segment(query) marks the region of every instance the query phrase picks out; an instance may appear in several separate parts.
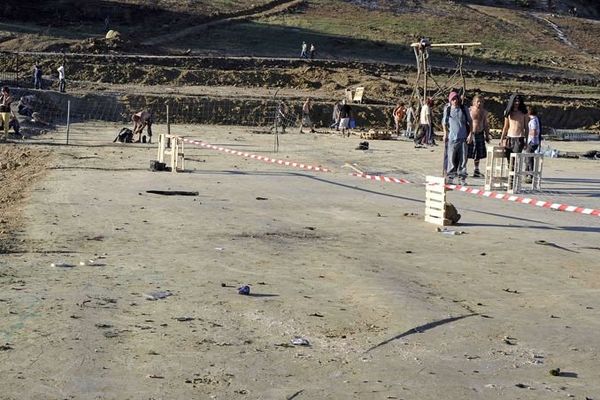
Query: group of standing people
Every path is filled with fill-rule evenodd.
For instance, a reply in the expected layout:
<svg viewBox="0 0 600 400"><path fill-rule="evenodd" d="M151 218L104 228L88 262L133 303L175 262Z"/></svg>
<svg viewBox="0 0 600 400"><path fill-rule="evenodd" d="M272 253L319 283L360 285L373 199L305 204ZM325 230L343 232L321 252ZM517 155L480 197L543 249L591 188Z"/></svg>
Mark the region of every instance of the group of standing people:
<svg viewBox="0 0 600 400"><path fill-rule="evenodd" d="M488 120L488 113L484 107L484 98L478 95L473 98L473 104L468 110L457 91L451 91L448 97L448 103L445 107L442 121L443 133L443 139L446 146L446 154L444 165L448 183L455 184L454 180L458 177L461 185L466 185L467 171L467 162L469 158L474 159L474 170L473 177L482 177L479 167L480 160L486 158L487 153L486 144L490 142L490 136ZM504 123L500 140L500 144L506 148L506 157L510 158L510 153L535 152L540 145L541 137L541 126L535 108L531 106L527 107L522 96L514 93L509 100L504 115ZM529 159L527 168L530 172L533 168L533 159ZM525 181L530 181L532 177L528 177Z"/></svg>
<svg viewBox="0 0 600 400"><path fill-rule="evenodd" d="M402 102L398 102L393 111L393 115L395 126L396 135L414 139L415 147L420 147L424 145L436 145L435 140L432 121L433 121L432 109L433 105L433 100L429 97L421 105L418 120L418 124L414 124L417 122L416 113L411 101L407 106ZM405 123L406 129L401 133Z"/></svg>
<svg viewBox="0 0 600 400"><path fill-rule="evenodd" d="M315 56L316 50L315 45L311 43L309 47L305 41L302 42L300 58L313 60Z"/></svg>
<svg viewBox="0 0 600 400"><path fill-rule="evenodd" d="M43 70L37 63L33 70L33 84L35 89L43 89ZM66 85L65 70L64 65L61 64L57 69L59 85L59 92L64 93L66 89Z"/></svg>

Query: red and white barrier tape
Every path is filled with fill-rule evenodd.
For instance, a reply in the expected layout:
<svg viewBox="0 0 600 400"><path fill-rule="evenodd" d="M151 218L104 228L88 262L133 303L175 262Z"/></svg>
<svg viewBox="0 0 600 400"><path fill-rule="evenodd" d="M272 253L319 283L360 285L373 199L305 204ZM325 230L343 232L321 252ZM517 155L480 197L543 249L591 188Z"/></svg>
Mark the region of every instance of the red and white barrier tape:
<svg viewBox="0 0 600 400"><path fill-rule="evenodd" d="M454 185L446 184L445 187L449 189L477 195L483 197L491 198L515 202L545 208L568 212L572 212L582 214L596 216L600 216L600 210L596 209L586 208L557 203L553 203L549 201L545 201L529 198L525 198L505 193L501 193L472 188L459 185Z"/></svg>
<svg viewBox="0 0 600 400"><path fill-rule="evenodd" d="M319 166L315 166L308 164L287 161L249 153L230 149L228 148L217 146L207 143L201 141L183 138L182 140L187 143L198 145L202 147L227 153L230 154L246 157L262 161L269 163L293 167L314 171L321 172L331 172L331 170L327 168Z"/></svg>
<svg viewBox="0 0 600 400"><path fill-rule="evenodd" d="M354 176L372 180L390 183L408 184L413 183L405 179L399 178L389 177L377 175L372 175L356 173L350 173L351 176Z"/></svg>

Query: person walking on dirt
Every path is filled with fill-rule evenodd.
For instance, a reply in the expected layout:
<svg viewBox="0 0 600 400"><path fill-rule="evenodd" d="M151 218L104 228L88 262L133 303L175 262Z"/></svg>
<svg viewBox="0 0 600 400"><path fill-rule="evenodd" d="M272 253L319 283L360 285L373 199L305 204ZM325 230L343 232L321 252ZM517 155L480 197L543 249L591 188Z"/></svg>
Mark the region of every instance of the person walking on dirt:
<svg viewBox="0 0 600 400"><path fill-rule="evenodd" d="M400 136L400 131L405 118L406 112L406 108L404 103L399 101L393 111L393 115L395 126L396 135Z"/></svg>
<svg viewBox="0 0 600 400"><path fill-rule="evenodd" d="M459 176L461 185L466 185L467 169L467 143L473 140L471 128L472 121L469 113L461 103L458 93L451 91L448 98L450 105L445 107L442 121L443 131L443 140L447 145L447 178L449 184L454 184L454 180L457 175Z"/></svg>
<svg viewBox="0 0 600 400"><path fill-rule="evenodd" d="M346 136L346 132L348 137L350 136L350 120L352 111L350 106L347 104L345 98L342 102L342 105L340 109L340 124L339 126L342 131L342 136Z"/></svg>
<svg viewBox="0 0 600 400"><path fill-rule="evenodd" d="M142 142L146 143L145 135L142 141L142 133L144 128L147 128L148 143L151 143L152 131L151 127L153 122L152 114L147 110L142 110L132 115L133 127L133 131L134 139L137 134L137 140L133 141L137 143Z"/></svg>
<svg viewBox="0 0 600 400"><path fill-rule="evenodd" d="M507 160L510 160L510 153L521 153L525 147L525 142L527 134L526 130L528 125L529 119L527 115L527 109L522 96L513 92L508 102L504 114L504 125L502 131L500 143L505 147Z"/></svg>
<svg viewBox="0 0 600 400"><path fill-rule="evenodd" d="M316 49L314 45L314 44L311 43L309 52L310 54L310 59L313 60L314 60L314 56L315 56Z"/></svg>
<svg viewBox="0 0 600 400"><path fill-rule="evenodd" d="M415 146L420 146L423 144L430 144L431 137L432 121L432 115L431 110L432 100L428 98L421 107L419 119L419 128L414 140Z"/></svg>
<svg viewBox="0 0 600 400"><path fill-rule="evenodd" d="M59 81L59 90L62 94L63 93L65 92L66 84L65 74L65 70L63 65L60 65L57 70L58 71Z"/></svg>
<svg viewBox="0 0 600 400"><path fill-rule="evenodd" d="M35 64L33 73L34 87L36 89L42 89L42 70L37 64L36 66Z"/></svg>
<svg viewBox="0 0 600 400"><path fill-rule="evenodd" d="M276 128L275 128L277 131L277 127L281 127L282 133L283 134L285 134L286 124L287 126L287 120L288 108L286 104L282 99L277 106L276 119Z"/></svg>
<svg viewBox="0 0 600 400"><path fill-rule="evenodd" d="M311 116L312 108L312 100L309 98L307 98L302 107L302 117L300 125L300 132L298 133L304 133L302 130L303 126L311 127L310 128L310 132L313 133L315 132Z"/></svg>
<svg viewBox="0 0 600 400"><path fill-rule="evenodd" d="M413 107L412 102L409 102L405 113L406 127L405 136L409 138L413 138L415 134L413 130L413 122L415 119L415 111Z"/></svg>
<svg viewBox="0 0 600 400"><path fill-rule="evenodd" d="M306 59L308 55L307 54L307 45L303 40L301 48L301 53L300 58L302 58Z"/></svg>
<svg viewBox="0 0 600 400"><path fill-rule="evenodd" d="M330 126L331 129L334 129L339 130L340 116L340 112L342 104L340 101L336 101L333 108L332 119L332 123Z"/></svg>
<svg viewBox="0 0 600 400"><path fill-rule="evenodd" d="M4 135L5 140L8 136L9 126L11 114L11 108L12 98L10 94L10 90L7 86L3 86L1 90L0 97L0 121L2 124Z"/></svg>
<svg viewBox="0 0 600 400"><path fill-rule="evenodd" d="M473 142L468 144L468 158L474 160L474 171L472 176L476 178L483 177L479 168L480 160L486 158L487 154L486 143L490 143L490 135L488 121L488 113L484 107L484 98L480 95L476 95L473 99L473 104L470 108L470 115L473 122L472 128L473 136Z"/></svg>

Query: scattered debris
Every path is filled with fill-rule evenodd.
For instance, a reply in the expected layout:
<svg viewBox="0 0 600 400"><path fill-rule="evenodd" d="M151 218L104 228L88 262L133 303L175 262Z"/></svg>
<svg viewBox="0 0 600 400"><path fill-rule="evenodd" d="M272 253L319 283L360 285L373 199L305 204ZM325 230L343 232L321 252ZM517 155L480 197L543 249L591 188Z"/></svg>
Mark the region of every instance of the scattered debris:
<svg viewBox="0 0 600 400"><path fill-rule="evenodd" d="M296 346L310 346L310 344L308 340L304 338L300 337L296 337L291 340L291 343Z"/></svg>
<svg viewBox="0 0 600 400"><path fill-rule="evenodd" d="M150 375L149 375L146 377L153 379L164 379L164 376L152 374Z"/></svg>
<svg viewBox="0 0 600 400"><path fill-rule="evenodd" d="M112 326L114 325L103 323L96 323L95 326L96 327L100 329L106 329L114 327Z"/></svg>
<svg viewBox="0 0 600 400"><path fill-rule="evenodd" d="M10 343L5 343L4 345L0 345L0 351L7 351L12 350L14 349Z"/></svg>
<svg viewBox="0 0 600 400"><path fill-rule="evenodd" d="M325 316L319 313L311 313L313 314L309 314L309 316L319 317L321 318Z"/></svg>
<svg viewBox="0 0 600 400"><path fill-rule="evenodd" d="M516 290L511 290L510 288L506 288L502 290L509 293L517 294L520 294L520 292Z"/></svg>
<svg viewBox="0 0 600 400"><path fill-rule="evenodd" d="M550 375L555 376L560 376L560 368L554 368L556 369L552 369L549 371Z"/></svg>
<svg viewBox="0 0 600 400"><path fill-rule="evenodd" d="M458 231L449 229L444 227L438 227L436 228L437 232L441 233L445 235L462 235L467 233L463 231Z"/></svg>
<svg viewBox="0 0 600 400"><path fill-rule="evenodd" d="M147 190L146 193L153 194L163 195L168 196L199 196L199 192L193 191L179 191L151 190Z"/></svg>
<svg viewBox="0 0 600 400"><path fill-rule="evenodd" d="M191 321L195 320L195 318L187 316L182 316L184 317L178 317L172 318L180 322L184 322Z"/></svg>
<svg viewBox="0 0 600 400"><path fill-rule="evenodd" d="M264 197L256 197L256 200L268 200L268 198Z"/></svg>
<svg viewBox="0 0 600 400"><path fill-rule="evenodd" d="M50 265L51 267L62 268L72 268L76 265L63 262L59 262L57 263L51 263Z"/></svg>
<svg viewBox="0 0 600 400"><path fill-rule="evenodd" d="M238 288L238 294L243 295L249 295L250 293L250 287L248 285L244 285L244 286Z"/></svg>
<svg viewBox="0 0 600 400"><path fill-rule="evenodd" d="M153 292L145 295L146 299L149 300L153 301L163 299L173 295L174 294L169 291L156 291L158 292Z"/></svg>
<svg viewBox="0 0 600 400"><path fill-rule="evenodd" d="M529 388L529 385L524 384L520 383L519 383L515 385L516 387L526 389L524 388Z"/></svg>
<svg viewBox="0 0 600 400"><path fill-rule="evenodd" d="M360 142L358 146L357 145L356 150L368 150L369 148L369 142L367 141L362 141L364 142Z"/></svg>

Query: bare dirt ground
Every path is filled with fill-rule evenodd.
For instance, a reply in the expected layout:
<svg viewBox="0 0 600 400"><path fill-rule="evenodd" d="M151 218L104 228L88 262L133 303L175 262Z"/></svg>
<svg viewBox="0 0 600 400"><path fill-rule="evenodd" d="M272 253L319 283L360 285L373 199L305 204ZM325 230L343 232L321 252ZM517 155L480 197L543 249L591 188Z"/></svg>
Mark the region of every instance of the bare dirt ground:
<svg viewBox="0 0 600 400"><path fill-rule="evenodd" d="M65 141L62 132L36 139L28 147L53 154L45 179L34 184L22 214L19 250L0 255L0 399L151 399L170 398L263 399L467 399L524 399L599 398L600 386L598 367L599 330L598 218L449 193L462 216L459 236L443 235L423 221L424 190L421 184L390 185L348 176L344 161L356 162L368 171L422 182L425 174L439 174L441 148L419 149L404 141L372 141L368 152L354 150L360 139L327 135L282 135L280 153L272 155L273 135L250 134L248 127L174 126L172 131L231 148L333 168L330 174L291 169L193 147L186 148L188 174L152 173L146 168L157 152L153 145L111 145L117 127L90 123L73 127L70 146L58 145ZM544 192L537 197L600 209L598 161L546 159ZM198 191L199 196L159 196L145 192L152 189ZM563 151L581 151L599 146L595 143L552 143ZM173 295L156 301L147 300L147 294L165 290ZM289 342L296 336L308 339L310 346L294 346ZM252 296L237 295L237 287L249 284ZM96 260L94 265L78 265L88 259ZM52 267L50 263L64 263L71 267ZM548 372L560 367L560 377Z"/></svg>

